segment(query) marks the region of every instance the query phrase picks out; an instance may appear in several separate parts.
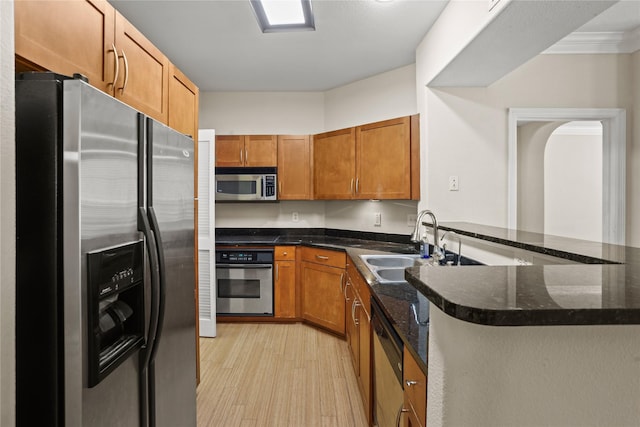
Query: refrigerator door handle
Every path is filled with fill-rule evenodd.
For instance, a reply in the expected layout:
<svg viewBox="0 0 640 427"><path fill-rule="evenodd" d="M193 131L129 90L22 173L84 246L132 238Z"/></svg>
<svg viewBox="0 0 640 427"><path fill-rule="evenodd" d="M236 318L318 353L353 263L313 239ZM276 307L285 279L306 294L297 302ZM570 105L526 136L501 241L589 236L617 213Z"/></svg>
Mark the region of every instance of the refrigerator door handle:
<svg viewBox="0 0 640 427"><path fill-rule="evenodd" d="M164 321L166 294L166 275L165 260L161 235L157 218L153 206L150 205L148 214L150 221L151 229L155 237L155 242L157 251L159 272L159 295L158 324L153 347L151 350L151 358L150 363L153 363L153 361L157 352L158 343L162 334L162 330Z"/></svg>
<svg viewBox="0 0 640 427"><path fill-rule="evenodd" d="M138 214L142 232L145 237L150 266L151 276L151 309L149 323L149 329L146 342L140 353L140 369L139 373L141 410L140 409L141 427L147 427L149 414L148 410L149 402L149 385L148 370L158 326L158 315L160 300L160 296L158 291L160 278L160 272L156 241L154 234L151 229L144 207L139 207Z"/></svg>
<svg viewBox="0 0 640 427"><path fill-rule="evenodd" d="M154 338L152 347L150 348L148 384L149 390L149 427L156 427L156 407L155 398L156 394L155 367L155 358L162 333L165 312L166 290L166 273L163 246L157 219L153 206L149 206L148 214L152 231L155 237L156 251L157 251L159 272L158 293L159 299L157 317L157 327Z"/></svg>

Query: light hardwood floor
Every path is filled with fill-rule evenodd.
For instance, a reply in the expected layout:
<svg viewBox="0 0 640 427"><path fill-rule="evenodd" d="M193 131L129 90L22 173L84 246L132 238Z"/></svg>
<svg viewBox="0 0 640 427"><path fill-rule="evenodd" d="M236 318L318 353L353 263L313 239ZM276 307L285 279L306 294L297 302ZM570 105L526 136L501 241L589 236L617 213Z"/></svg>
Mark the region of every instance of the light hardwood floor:
<svg viewBox="0 0 640 427"><path fill-rule="evenodd" d="M201 338L201 381L197 391L197 414L199 427L218 426L230 427L237 426L293 426L297 427L318 426L367 426L366 419L346 341L303 324L233 324L218 324L217 338Z"/></svg>

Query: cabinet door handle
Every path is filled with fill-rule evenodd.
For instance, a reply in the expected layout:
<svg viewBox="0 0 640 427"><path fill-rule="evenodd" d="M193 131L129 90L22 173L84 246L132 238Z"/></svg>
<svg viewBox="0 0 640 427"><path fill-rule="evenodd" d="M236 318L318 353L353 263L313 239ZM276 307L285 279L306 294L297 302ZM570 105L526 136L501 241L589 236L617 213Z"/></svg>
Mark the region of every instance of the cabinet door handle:
<svg viewBox="0 0 640 427"><path fill-rule="evenodd" d="M282 192L282 180L281 180L278 182L279 188L278 192L281 194Z"/></svg>
<svg viewBox="0 0 640 427"><path fill-rule="evenodd" d="M341 274L340 283L340 292L342 295L343 291L343 287L344 273ZM346 291L346 283L344 286L344 291Z"/></svg>
<svg viewBox="0 0 640 427"><path fill-rule="evenodd" d="M350 182L350 194L353 194L353 189L354 179L352 178Z"/></svg>
<svg viewBox="0 0 640 427"><path fill-rule="evenodd" d="M125 51L123 50L122 49L122 54L121 56L123 59L125 67L125 75L123 85L120 89L122 95L125 92L128 82L129 71L128 62Z"/></svg>
<svg viewBox="0 0 640 427"><path fill-rule="evenodd" d="M402 406L404 406L404 404L402 404L399 409L396 416L396 427L400 427L400 424L403 412L404 413L408 413L410 409L406 409Z"/></svg>
<svg viewBox="0 0 640 427"><path fill-rule="evenodd" d="M247 164L249 163L248 158L248 151L246 147L245 150L245 163Z"/></svg>
<svg viewBox="0 0 640 427"><path fill-rule="evenodd" d="M345 302L349 300L346 293L347 289L348 286L352 285L349 279L348 278L345 284L343 293L345 301Z"/></svg>
<svg viewBox="0 0 640 427"><path fill-rule="evenodd" d="M320 255L315 255L317 259L324 260L325 260L325 261L329 259L329 257Z"/></svg>
<svg viewBox="0 0 640 427"><path fill-rule="evenodd" d="M406 380L405 383L407 387L411 387L417 385L418 383L418 381L412 380Z"/></svg>
<svg viewBox="0 0 640 427"><path fill-rule="evenodd" d="M360 304L357 298L354 298L354 300L352 304L352 311L351 309L352 318L354 325L358 327L359 323L358 319L355 318L355 311L358 306L360 306Z"/></svg>
<svg viewBox="0 0 640 427"><path fill-rule="evenodd" d="M240 163L243 164L243 149L240 149Z"/></svg>
<svg viewBox="0 0 640 427"><path fill-rule="evenodd" d="M114 53L114 77L113 82L109 84L115 88L116 83L119 75L119 59L115 44L112 43L112 50Z"/></svg>
<svg viewBox="0 0 640 427"><path fill-rule="evenodd" d="M359 178L356 178L356 191L355 191L357 195L359 192Z"/></svg>

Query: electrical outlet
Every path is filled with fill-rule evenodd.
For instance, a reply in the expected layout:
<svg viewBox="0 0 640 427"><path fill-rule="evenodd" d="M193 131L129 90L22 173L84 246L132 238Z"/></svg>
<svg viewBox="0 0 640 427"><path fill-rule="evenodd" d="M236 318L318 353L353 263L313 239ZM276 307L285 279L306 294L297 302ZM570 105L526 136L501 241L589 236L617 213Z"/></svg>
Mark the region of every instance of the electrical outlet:
<svg viewBox="0 0 640 427"><path fill-rule="evenodd" d="M417 220L417 214L408 214L407 217L407 226L410 227L414 227Z"/></svg>
<svg viewBox="0 0 640 427"><path fill-rule="evenodd" d="M458 191L459 187L459 185L458 176L452 175L453 176L449 176L449 191Z"/></svg>
<svg viewBox="0 0 640 427"><path fill-rule="evenodd" d="M380 212L376 212L374 215L374 226L381 226L381 214Z"/></svg>
<svg viewBox="0 0 640 427"><path fill-rule="evenodd" d="M298 222L299 220L299 213L297 212L293 212L292 215L292 222Z"/></svg>

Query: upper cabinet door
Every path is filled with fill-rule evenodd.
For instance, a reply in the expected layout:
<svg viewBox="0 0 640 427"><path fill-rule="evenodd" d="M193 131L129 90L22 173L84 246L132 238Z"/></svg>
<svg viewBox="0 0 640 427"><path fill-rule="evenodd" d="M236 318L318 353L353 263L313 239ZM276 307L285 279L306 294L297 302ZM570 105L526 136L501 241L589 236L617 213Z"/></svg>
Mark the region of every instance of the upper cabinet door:
<svg viewBox="0 0 640 427"><path fill-rule="evenodd" d="M116 11L115 43L119 58L120 72L116 84L114 96L129 105L163 123L167 123L168 115L168 100L169 60L151 42L121 15Z"/></svg>
<svg viewBox="0 0 640 427"><path fill-rule="evenodd" d="M280 135L278 138L278 200L306 200L310 199L310 178L311 174L310 167L310 138L308 135L294 136L288 136Z"/></svg>
<svg viewBox="0 0 640 427"><path fill-rule="evenodd" d="M48 1L16 0L14 4L15 20L15 50L17 62L25 68L48 70L71 76L75 73L81 73L89 79L90 84L108 93L113 93L113 80L115 76L116 59L114 52L114 10L106 1L98 0L70 1L66 2Z"/></svg>
<svg viewBox="0 0 640 427"><path fill-rule="evenodd" d="M314 183L313 190L315 199L351 199L354 193L355 177L355 128L348 128L336 131L315 135L313 141L313 157Z"/></svg>
<svg viewBox="0 0 640 427"><path fill-rule="evenodd" d="M197 86L193 83L177 68L172 64L170 64L168 126L182 133L191 137L197 142L198 124L198 106L199 90Z"/></svg>
<svg viewBox="0 0 640 427"><path fill-rule="evenodd" d="M215 165L218 167L237 167L244 166L244 141L245 137L242 135L216 135L215 152Z"/></svg>
<svg viewBox="0 0 640 427"><path fill-rule="evenodd" d="M411 136L410 117L403 117L356 127L356 145L357 167L355 193L358 199L411 199Z"/></svg>
<svg viewBox="0 0 640 427"><path fill-rule="evenodd" d="M245 135L245 145L244 166L253 167L277 167L277 136L273 135Z"/></svg>

